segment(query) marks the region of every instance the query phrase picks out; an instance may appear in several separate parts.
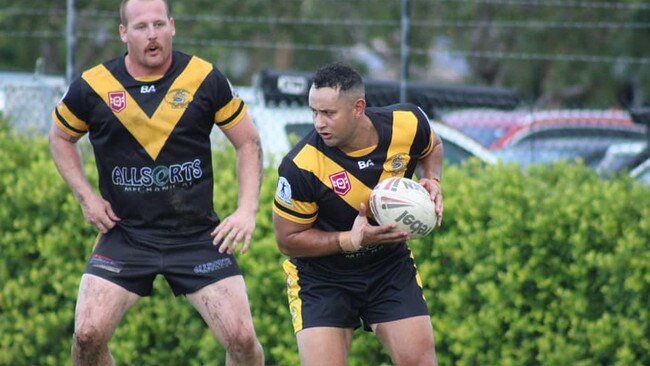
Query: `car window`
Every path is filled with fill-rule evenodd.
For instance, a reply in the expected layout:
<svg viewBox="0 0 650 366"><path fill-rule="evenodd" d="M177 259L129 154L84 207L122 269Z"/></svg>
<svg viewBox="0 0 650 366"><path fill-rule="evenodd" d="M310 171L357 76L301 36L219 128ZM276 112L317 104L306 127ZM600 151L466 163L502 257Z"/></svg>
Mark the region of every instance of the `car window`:
<svg viewBox="0 0 650 366"><path fill-rule="evenodd" d="M533 140L554 139L566 139L570 138L612 140L626 139L633 140L640 140L645 138L645 133L640 129L620 129L610 128L612 129L588 128L560 127L562 128L544 129L532 132L513 143L518 144Z"/></svg>
<svg viewBox="0 0 650 366"><path fill-rule="evenodd" d="M485 146L489 146L491 145L502 137L503 137L508 128L502 128L480 127L460 127L459 130L476 140Z"/></svg>
<svg viewBox="0 0 650 366"><path fill-rule="evenodd" d="M461 163L465 160L472 157L474 155L462 147L458 145L453 142L446 140L442 137L444 150L443 151L443 157L449 164L456 165Z"/></svg>

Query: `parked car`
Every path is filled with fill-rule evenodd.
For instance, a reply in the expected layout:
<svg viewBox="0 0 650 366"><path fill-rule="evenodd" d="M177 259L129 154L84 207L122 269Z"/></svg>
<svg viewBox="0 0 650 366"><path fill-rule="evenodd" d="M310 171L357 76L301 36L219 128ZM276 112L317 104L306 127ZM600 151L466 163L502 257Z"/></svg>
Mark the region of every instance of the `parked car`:
<svg viewBox="0 0 650 366"><path fill-rule="evenodd" d="M650 184L650 133L647 137L645 148L638 153L630 164L630 175L642 183L647 185ZM637 107L630 109L630 114L635 123L644 125L649 128L650 124L650 106L644 106L642 107Z"/></svg>
<svg viewBox="0 0 650 366"><path fill-rule="evenodd" d="M560 159L571 160L582 159L586 165L596 168L605 155L608 148L612 145L626 143L642 143L646 141L646 127L641 125L605 125L582 123L584 124L573 124L536 124L520 130L515 135L511 135L506 145L494 151L496 155L505 162L515 162L525 166L532 163L550 163Z"/></svg>
<svg viewBox="0 0 650 366"><path fill-rule="evenodd" d="M632 177L641 183L645 185L650 185L650 158L648 158L629 172L630 176Z"/></svg>
<svg viewBox="0 0 650 366"><path fill-rule="evenodd" d="M489 109L464 109L444 113L440 118L443 122L462 131L493 150L497 150L516 143L517 139L527 135L529 130L535 130L547 125L568 125L572 126L579 125L632 126L634 122L626 111L618 110L582 110L578 109L558 110L530 110L520 109L508 111Z"/></svg>
<svg viewBox="0 0 650 366"><path fill-rule="evenodd" d="M603 157L597 165L596 170L601 177L609 177L619 172L628 171L636 165L640 157L646 150L648 146L648 142L645 141L641 142L631 142L618 144L614 144L608 147Z"/></svg>
<svg viewBox="0 0 650 366"><path fill-rule="evenodd" d="M454 128L436 121L430 121L435 132L439 134L443 142L443 157L451 164L460 164L465 160L474 157L487 164L494 164L498 161L495 154L473 138Z"/></svg>
<svg viewBox="0 0 650 366"><path fill-rule="evenodd" d="M490 109L463 109L445 112L441 114L440 120L444 123L457 129L484 145L485 147L489 147L505 135L512 128L526 123L526 118L528 111L519 110L509 111Z"/></svg>

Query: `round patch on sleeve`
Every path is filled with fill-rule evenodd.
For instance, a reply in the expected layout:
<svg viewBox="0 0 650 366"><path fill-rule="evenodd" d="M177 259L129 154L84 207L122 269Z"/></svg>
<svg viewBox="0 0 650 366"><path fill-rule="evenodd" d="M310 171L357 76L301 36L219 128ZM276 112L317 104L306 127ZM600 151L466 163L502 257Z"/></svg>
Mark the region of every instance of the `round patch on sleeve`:
<svg viewBox="0 0 650 366"><path fill-rule="evenodd" d="M280 176L278 181L278 185L276 193L276 198L280 201L284 203L289 206L293 206L292 201L292 196L291 185L285 177Z"/></svg>

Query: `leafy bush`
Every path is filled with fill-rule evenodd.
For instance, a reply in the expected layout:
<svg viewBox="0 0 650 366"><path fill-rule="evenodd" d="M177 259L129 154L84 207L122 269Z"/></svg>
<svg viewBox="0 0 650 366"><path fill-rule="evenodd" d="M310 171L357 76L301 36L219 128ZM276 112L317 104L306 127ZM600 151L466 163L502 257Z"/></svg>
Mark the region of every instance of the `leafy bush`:
<svg viewBox="0 0 650 366"><path fill-rule="evenodd" d="M647 309L650 298L650 198L648 190L623 177L610 181L600 180L589 168L558 163L550 167L534 166L523 174L514 166L500 166L482 169L476 165L448 169L445 175L446 207L444 228L430 240L415 245L422 277L428 279L425 285L426 296L430 299L433 324L436 330L440 363L453 365L650 365L650 320Z"/></svg>
<svg viewBox="0 0 650 366"><path fill-rule="evenodd" d="M443 226L430 236L411 242L431 311L440 365L650 365L650 248L650 195L647 189L624 177L604 182L585 166L558 163L550 167L535 166L522 173L516 166L482 166L475 161L460 167L450 166L445 169L445 216ZM70 348L77 286L96 233L85 221L77 204L50 160L46 139L20 137L0 124L0 284L0 365L70 365ZM174 298L163 279L156 279L153 297L143 299L128 313L110 344L118 363L128 365L223 365L224 351L185 298ZM254 239L250 252L238 258L246 279L256 328L269 365L298 365L297 348L286 303L285 279L281 264L284 259L275 246L270 209L277 178L274 168L266 171ZM222 216L235 209L237 189L232 150L215 151L215 206ZM390 359L372 333L356 331L349 365L390 365ZM86 165L91 182L96 183L96 173L91 158Z"/></svg>

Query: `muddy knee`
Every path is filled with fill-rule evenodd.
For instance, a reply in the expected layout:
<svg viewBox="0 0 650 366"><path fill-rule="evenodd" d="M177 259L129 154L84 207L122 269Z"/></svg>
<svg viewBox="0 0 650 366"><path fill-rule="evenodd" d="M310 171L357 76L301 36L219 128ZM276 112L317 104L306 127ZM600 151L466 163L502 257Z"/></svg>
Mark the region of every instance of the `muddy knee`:
<svg viewBox="0 0 650 366"><path fill-rule="evenodd" d="M99 329L95 327L81 327L75 329L73 336L73 342L75 346L82 350L95 348L99 347L108 343L108 337Z"/></svg>
<svg viewBox="0 0 650 366"><path fill-rule="evenodd" d="M242 330L235 333L227 340L227 344L225 346L227 350L231 355L235 356L239 355L244 356L248 355L253 354L259 349L261 349L261 346L255 335L253 331Z"/></svg>

